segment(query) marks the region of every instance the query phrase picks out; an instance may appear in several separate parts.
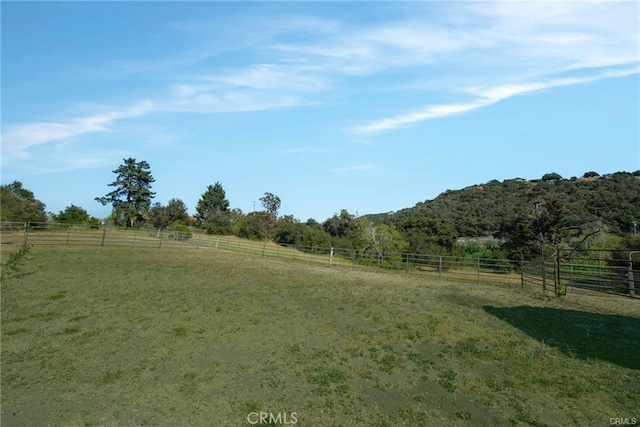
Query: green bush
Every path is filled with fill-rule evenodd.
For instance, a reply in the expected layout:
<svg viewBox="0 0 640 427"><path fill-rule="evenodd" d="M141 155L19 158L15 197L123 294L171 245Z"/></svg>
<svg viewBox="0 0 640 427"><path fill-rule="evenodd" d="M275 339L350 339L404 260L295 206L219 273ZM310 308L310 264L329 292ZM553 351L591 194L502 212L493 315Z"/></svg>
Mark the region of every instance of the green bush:
<svg viewBox="0 0 640 427"><path fill-rule="evenodd" d="M232 221L231 217L228 213L224 212L216 212L211 215L205 223L204 227L207 234L216 235L228 235L232 233Z"/></svg>
<svg viewBox="0 0 640 427"><path fill-rule="evenodd" d="M491 270L501 273L510 273L512 270L512 265L507 256L498 243L494 241L483 242L479 240L474 239L458 244L456 250L457 256L463 257L470 260L474 260L481 259L481 268Z"/></svg>
<svg viewBox="0 0 640 427"><path fill-rule="evenodd" d="M266 237L267 233L266 224L264 216L260 213L253 213L245 217L240 225L238 233L238 237L254 240L262 240Z"/></svg>
<svg viewBox="0 0 640 427"><path fill-rule="evenodd" d="M170 239L182 241L192 238L192 233L189 227L180 221L176 221L170 225L169 229L176 232L170 235Z"/></svg>

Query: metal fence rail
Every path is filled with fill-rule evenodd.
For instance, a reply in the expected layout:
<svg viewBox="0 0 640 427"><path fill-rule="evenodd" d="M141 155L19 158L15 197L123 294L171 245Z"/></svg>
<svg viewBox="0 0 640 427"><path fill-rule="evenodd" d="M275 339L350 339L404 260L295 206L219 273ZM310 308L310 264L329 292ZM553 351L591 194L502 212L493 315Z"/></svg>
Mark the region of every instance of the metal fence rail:
<svg viewBox="0 0 640 427"><path fill-rule="evenodd" d="M524 284L529 284L542 287L543 290L553 290L559 294L565 293L567 288L588 290L626 296L640 299L640 294L636 284L640 284L640 270L634 270L631 263L628 267L594 265L571 263L560 263L562 264L535 262L524 262L521 271Z"/></svg>
<svg viewBox="0 0 640 427"><path fill-rule="evenodd" d="M640 284L640 271L632 269L631 262L628 268L604 265L600 259L595 263L576 262L557 265L553 263L531 262L514 263L509 260L422 254L396 253L379 253L364 249L334 248L287 245L266 241L252 241L230 236L218 236L199 233L189 233L149 228L93 227L89 226L47 223L18 223L0 222L0 242L2 246L43 245L55 246L68 245L134 247L146 248L207 249L253 254L269 257L340 266L354 266L403 271L409 273L447 280L531 285L541 287L543 291L554 291L559 294L575 288L640 298L640 292L636 292L636 284Z"/></svg>
<svg viewBox="0 0 640 427"><path fill-rule="evenodd" d="M99 227L83 225L76 225L49 223L34 223L20 224L3 222L0 226L0 240L1 244L46 245L58 246L63 245L85 245L108 246L159 247L176 242L184 242L189 238L190 234L164 230L150 229L132 229L109 227Z"/></svg>
<svg viewBox="0 0 640 427"><path fill-rule="evenodd" d="M627 294L631 296L635 296L635 282L640 274L640 272L621 267L614 266L600 267L593 267L569 264L565 265L560 264L560 280L570 286L578 288L594 290L602 292L621 294Z"/></svg>

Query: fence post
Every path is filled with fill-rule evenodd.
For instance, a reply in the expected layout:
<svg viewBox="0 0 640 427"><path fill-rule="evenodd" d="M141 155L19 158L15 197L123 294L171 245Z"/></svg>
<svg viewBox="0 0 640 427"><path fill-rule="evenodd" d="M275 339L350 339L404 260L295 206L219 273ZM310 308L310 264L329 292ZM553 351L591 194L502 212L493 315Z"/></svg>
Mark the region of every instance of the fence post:
<svg viewBox="0 0 640 427"><path fill-rule="evenodd" d="M632 255L639 252L633 251L629 253L628 279L630 297L635 297L635 278L633 272L633 266Z"/></svg>
<svg viewBox="0 0 640 427"><path fill-rule="evenodd" d="M571 264L570 267L570 284L573 292L574 286L574 279L573 268L573 264Z"/></svg>
<svg viewBox="0 0 640 427"><path fill-rule="evenodd" d="M103 226L103 234L101 244L102 247L104 247L104 245L106 237L106 233L107 231L106 226Z"/></svg>
<svg viewBox="0 0 640 427"><path fill-rule="evenodd" d="M332 265L334 252L334 248L332 247L331 246L330 252L329 265Z"/></svg>
<svg viewBox="0 0 640 427"><path fill-rule="evenodd" d="M598 249L597 253L598 255L598 284L601 289L602 286L602 280L601 261L601 253Z"/></svg>
<svg viewBox="0 0 640 427"><path fill-rule="evenodd" d="M555 259L555 287L556 295L559 296L566 295L566 287L563 286L561 274L561 256L558 241L556 238L555 246L555 250L556 254Z"/></svg>
<svg viewBox="0 0 640 427"><path fill-rule="evenodd" d="M439 256L438 274L439 279L443 278L442 277L442 265L443 257L441 256Z"/></svg>
<svg viewBox="0 0 640 427"><path fill-rule="evenodd" d="M479 285L480 281L480 258L478 258L477 261L477 282Z"/></svg>
<svg viewBox="0 0 640 427"><path fill-rule="evenodd" d="M137 230L138 232L137 228L135 231L134 229L134 235L132 247L135 248L136 239L137 235Z"/></svg>
<svg viewBox="0 0 640 427"><path fill-rule="evenodd" d="M542 266L543 285L543 293L546 293L547 289L547 276L546 263L547 262L543 261Z"/></svg>
<svg viewBox="0 0 640 427"><path fill-rule="evenodd" d="M28 234L29 222L25 222L24 229L24 246L27 246L28 240Z"/></svg>
<svg viewBox="0 0 640 427"><path fill-rule="evenodd" d="M160 236L159 249L161 249L162 245L164 230L160 230L162 231L159 231Z"/></svg>
<svg viewBox="0 0 640 427"><path fill-rule="evenodd" d="M629 285L629 289L630 297L635 297L635 280L632 267L632 263L630 263L628 273L629 277L628 281Z"/></svg>
<svg viewBox="0 0 640 427"><path fill-rule="evenodd" d="M216 240L215 249L218 249L219 245L220 238L218 237Z"/></svg>

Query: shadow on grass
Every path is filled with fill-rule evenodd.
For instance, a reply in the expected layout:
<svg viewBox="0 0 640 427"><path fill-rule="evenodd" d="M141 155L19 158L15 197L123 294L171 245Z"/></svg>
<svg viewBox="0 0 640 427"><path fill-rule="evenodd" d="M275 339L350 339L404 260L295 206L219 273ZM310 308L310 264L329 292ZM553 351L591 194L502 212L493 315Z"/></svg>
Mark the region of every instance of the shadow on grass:
<svg viewBox="0 0 640 427"><path fill-rule="evenodd" d="M552 308L524 306L508 307L483 306L486 312L518 328L531 337L543 343L556 348L568 355L582 359L597 359L627 368L640 370L640 318Z"/></svg>

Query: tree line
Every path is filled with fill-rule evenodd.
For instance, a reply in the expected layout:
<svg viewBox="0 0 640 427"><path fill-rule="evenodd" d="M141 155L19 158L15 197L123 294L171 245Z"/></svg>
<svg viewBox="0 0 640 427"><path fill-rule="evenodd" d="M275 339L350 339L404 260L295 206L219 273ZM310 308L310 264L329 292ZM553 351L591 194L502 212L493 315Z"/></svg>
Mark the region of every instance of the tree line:
<svg viewBox="0 0 640 427"><path fill-rule="evenodd" d="M432 253L439 248L446 249L448 253L463 256L516 260L540 257L573 248L584 250L588 248L640 250L639 228L640 218L640 171L599 175L596 171L587 171L581 178L573 177L566 179L557 173L546 173L540 179L529 181L519 178L470 186L460 190L447 190L434 199L419 203L412 207L388 214L367 215L375 222L397 225L411 244L410 251ZM416 224L426 224L419 228L424 231L412 235L407 232ZM430 223L431 230L423 228ZM451 238L457 241L451 245Z"/></svg>
<svg viewBox="0 0 640 427"><path fill-rule="evenodd" d="M240 208L231 208L222 184L218 182L207 186L195 206L195 214L190 216L186 205L180 198L173 198L165 205L152 201L156 194L152 190L154 179L148 162L128 158L113 172L117 178L109 185L113 190L94 199L104 205L111 205L112 213L105 221L116 226L170 229L190 234L194 230L219 235L234 235L244 238L258 240L268 239L277 243L307 247L332 247L355 249L372 258L389 259L393 254L413 253L468 256L495 259L518 259L543 255L545 250L573 245L640 246L631 235L630 225L640 219L640 171L601 175L590 170L580 178L563 179L558 173L545 174L540 180L528 181L521 179L494 181L455 191L448 190L434 199L394 213L359 216L343 210L322 222L311 219L303 222L290 215L278 216L281 200L277 195L267 192L259 199L263 210L245 213ZM35 198L33 193L17 181L1 187L1 221L24 221L98 225L101 221L92 217L81 207L71 205L59 213L46 215L44 204ZM460 241L461 236L486 238Z"/></svg>

